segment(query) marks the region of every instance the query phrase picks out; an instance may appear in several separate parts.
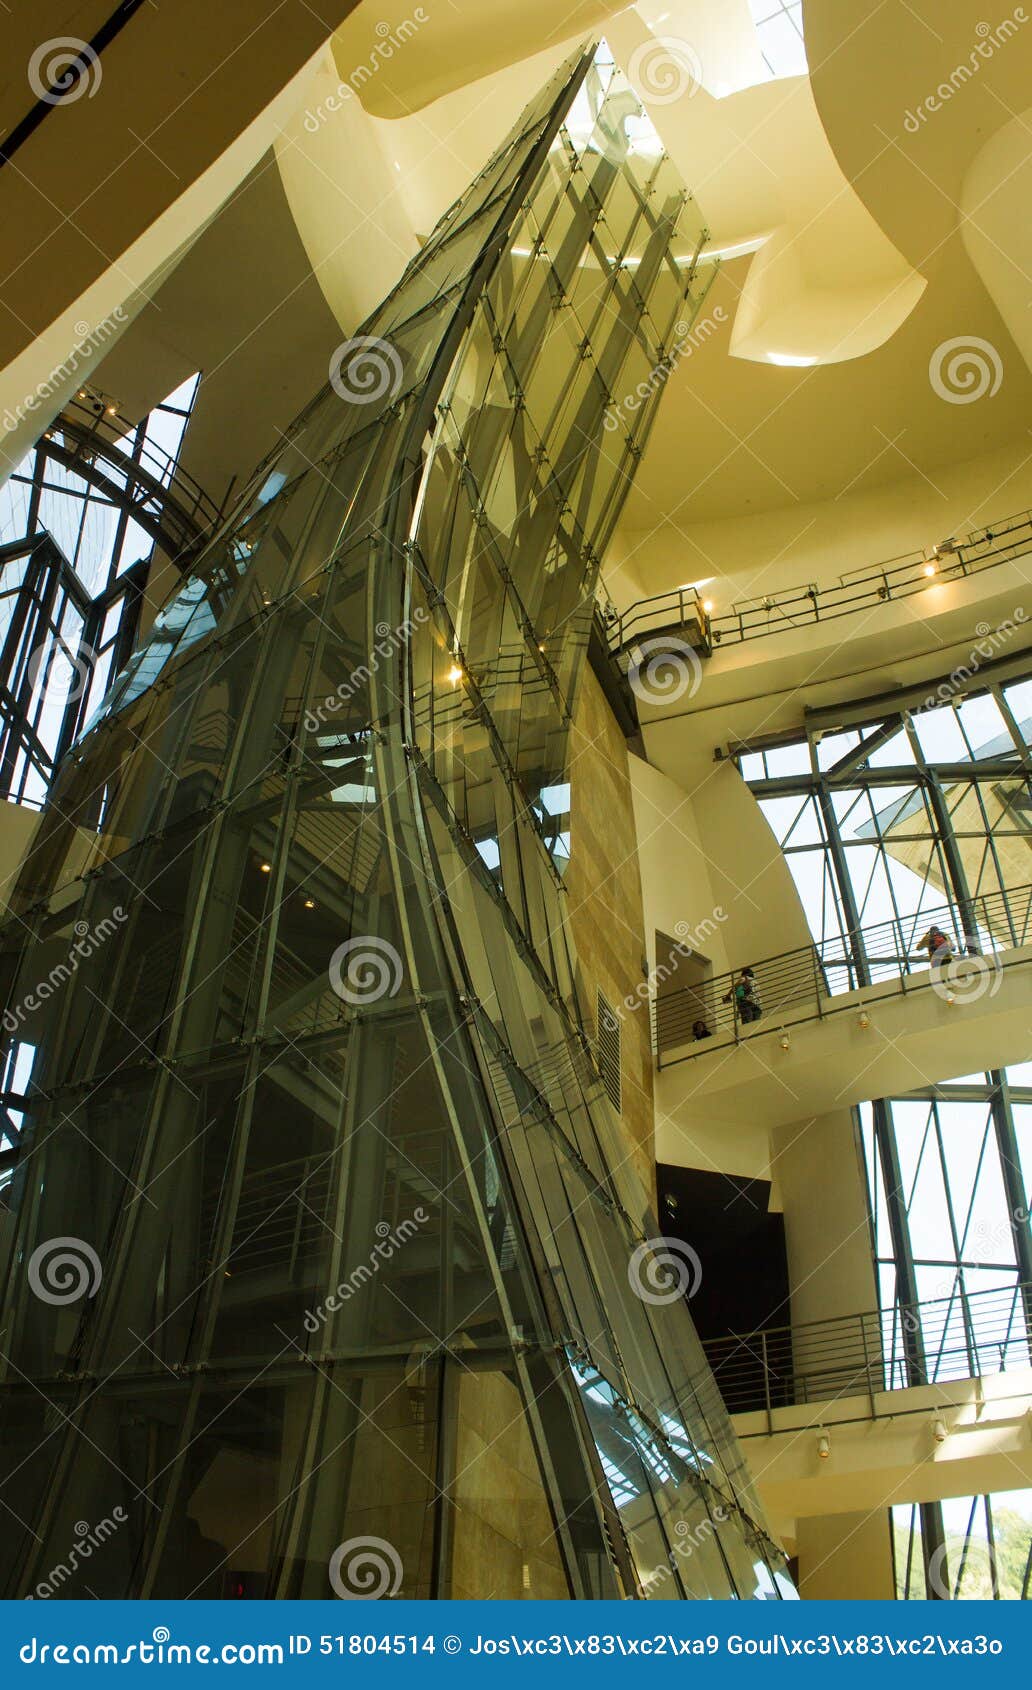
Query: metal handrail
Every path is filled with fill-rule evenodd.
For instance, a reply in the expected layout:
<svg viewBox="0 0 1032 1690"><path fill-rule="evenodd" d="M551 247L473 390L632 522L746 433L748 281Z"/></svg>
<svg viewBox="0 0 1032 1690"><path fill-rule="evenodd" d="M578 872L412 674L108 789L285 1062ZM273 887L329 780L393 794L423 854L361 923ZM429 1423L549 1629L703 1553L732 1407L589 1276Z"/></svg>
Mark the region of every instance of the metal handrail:
<svg viewBox="0 0 1032 1690"><path fill-rule="evenodd" d="M43 434L48 452L65 466L93 480L114 503L128 510L135 520L181 565L190 551L204 542L221 519L218 507L195 479L179 465L178 460L151 441L137 442L134 451L126 451L122 443L133 430L122 417L108 414L104 407L72 399Z"/></svg>
<svg viewBox="0 0 1032 1690"><path fill-rule="evenodd" d="M951 1296L791 1326L772 1327L705 1341L703 1348L729 1411L737 1413L865 1395L871 1398L888 1391L998 1373L1032 1364L1032 1285L1017 1281L1011 1286L971 1294L958 1287Z"/></svg>
<svg viewBox="0 0 1032 1690"><path fill-rule="evenodd" d="M821 1017L834 1009L833 998L897 978L903 991L917 974L948 997L972 993L977 971L999 971L1000 964L985 961L1032 941L1032 886L1026 885L931 908L803 946L751 964L751 989L743 990L742 968L656 995L654 1002L654 1043L658 1061L673 1049L686 1046L676 1061L705 1054L716 1042L739 1041L784 1023ZM945 933L951 948L935 957L917 951L918 942L933 925ZM700 1022L706 1031L695 1033Z"/></svg>
<svg viewBox="0 0 1032 1690"><path fill-rule="evenodd" d="M965 578L1032 551L1032 511L1025 511L925 551L913 551L884 562L867 571L826 587L810 584L789 588L743 604L719 616L706 615L697 588L683 587L636 601L620 613L608 601L603 614L608 650L614 659L626 653L628 647L645 636L684 630L690 643L707 656L715 645L735 643L825 621L925 590L933 583Z"/></svg>
<svg viewBox="0 0 1032 1690"><path fill-rule="evenodd" d="M140 448L139 458L133 458L166 486L174 485L178 488L186 505L211 517L217 517L218 509L198 481L183 468L178 455L173 456L152 440L145 438ZM137 425L127 423L126 419L102 406L73 397L66 401L62 409L60 421L74 420L111 445L118 446Z"/></svg>

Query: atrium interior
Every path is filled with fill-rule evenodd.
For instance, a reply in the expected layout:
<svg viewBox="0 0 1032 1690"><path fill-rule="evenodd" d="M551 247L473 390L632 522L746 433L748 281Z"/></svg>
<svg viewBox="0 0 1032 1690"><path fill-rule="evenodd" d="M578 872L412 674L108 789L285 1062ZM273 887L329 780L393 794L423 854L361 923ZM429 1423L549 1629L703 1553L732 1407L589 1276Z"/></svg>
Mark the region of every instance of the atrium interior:
<svg viewBox="0 0 1032 1690"><path fill-rule="evenodd" d="M427 0L285 0L258 21L251 6L44 0L0 21L12 70L0 94L0 1448L0 1598L1032 1599L1032 436L1032 14L956 0Z"/></svg>

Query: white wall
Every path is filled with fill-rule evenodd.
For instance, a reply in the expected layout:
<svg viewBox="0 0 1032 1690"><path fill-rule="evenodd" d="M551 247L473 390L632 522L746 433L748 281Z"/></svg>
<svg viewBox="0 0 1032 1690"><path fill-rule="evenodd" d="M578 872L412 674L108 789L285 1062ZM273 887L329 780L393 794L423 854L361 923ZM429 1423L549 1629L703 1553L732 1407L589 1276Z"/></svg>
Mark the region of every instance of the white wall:
<svg viewBox="0 0 1032 1690"><path fill-rule="evenodd" d="M805 1600L892 1600L895 1595L888 1508L883 1508L872 1514L857 1513L807 1518L798 1521L796 1538L800 1596Z"/></svg>
<svg viewBox="0 0 1032 1690"><path fill-rule="evenodd" d="M684 941L711 961L715 974L808 942L807 923L784 859L754 797L731 764L716 765L686 756L680 767L684 783L634 757L630 761L650 968L655 965L655 930ZM659 1162L759 1178L771 1178L770 1128L762 1109L728 1125L709 1098L696 1099L691 1062L656 1072L656 1155Z"/></svg>
<svg viewBox="0 0 1032 1690"><path fill-rule="evenodd" d="M850 1109L842 1109L820 1117L799 1120L773 1130L772 1174L785 1217L792 1325L875 1309L877 1301L867 1210L865 1179Z"/></svg>

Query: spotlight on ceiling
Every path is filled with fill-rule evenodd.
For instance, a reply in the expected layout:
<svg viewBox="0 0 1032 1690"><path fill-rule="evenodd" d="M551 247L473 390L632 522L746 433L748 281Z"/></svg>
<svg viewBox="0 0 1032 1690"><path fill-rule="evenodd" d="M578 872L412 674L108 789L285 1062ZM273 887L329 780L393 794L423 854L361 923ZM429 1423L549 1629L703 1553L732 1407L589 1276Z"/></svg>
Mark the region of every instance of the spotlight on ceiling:
<svg viewBox="0 0 1032 1690"><path fill-rule="evenodd" d="M946 1424L940 1417L936 1417L932 1423L932 1436L936 1445L941 1445L946 1441L948 1434L948 1430Z"/></svg>
<svg viewBox="0 0 1032 1690"><path fill-rule="evenodd" d="M831 1450L830 1439L826 1431L822 1430L818 1433L817 1444L817 1455L820 1460L825 1461L830 1458Z"/></svg>

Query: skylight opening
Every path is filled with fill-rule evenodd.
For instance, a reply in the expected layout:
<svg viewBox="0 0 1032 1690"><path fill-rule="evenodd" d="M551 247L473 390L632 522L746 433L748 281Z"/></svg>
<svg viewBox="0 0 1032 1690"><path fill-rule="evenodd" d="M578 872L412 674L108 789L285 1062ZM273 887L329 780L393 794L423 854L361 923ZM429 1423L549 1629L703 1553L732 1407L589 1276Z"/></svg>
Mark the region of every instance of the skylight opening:
<svg viewBox="0 0 1032 1690"><path fill-rule="evenodd" d="M801 0L750 0L750 6L757 33L760 52L771 80L808 74L808 68L803 27Z"/></svg>

